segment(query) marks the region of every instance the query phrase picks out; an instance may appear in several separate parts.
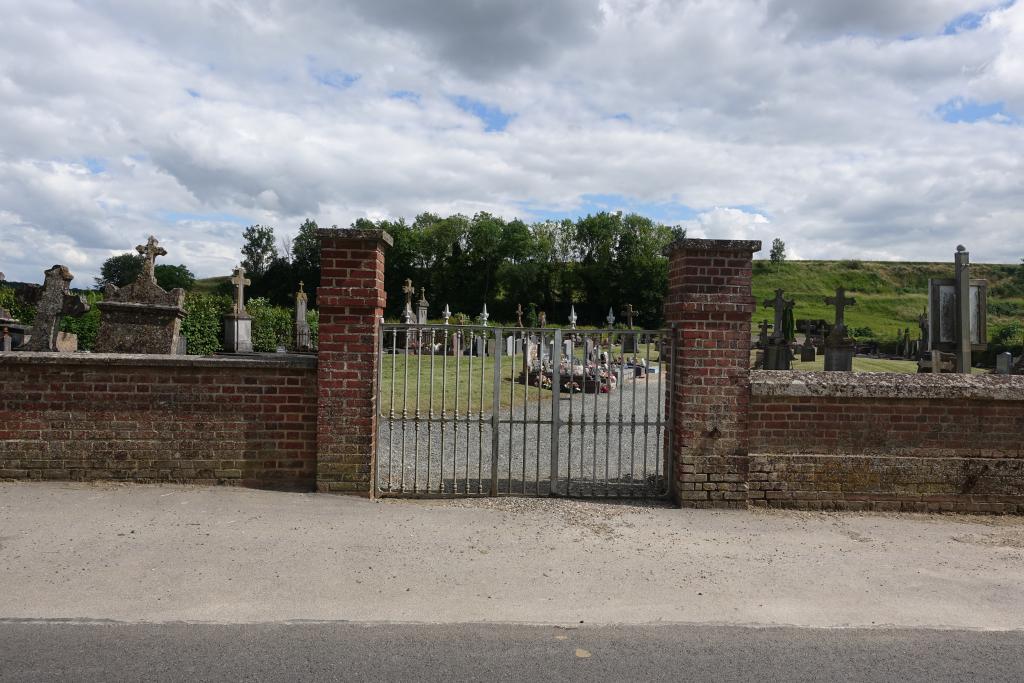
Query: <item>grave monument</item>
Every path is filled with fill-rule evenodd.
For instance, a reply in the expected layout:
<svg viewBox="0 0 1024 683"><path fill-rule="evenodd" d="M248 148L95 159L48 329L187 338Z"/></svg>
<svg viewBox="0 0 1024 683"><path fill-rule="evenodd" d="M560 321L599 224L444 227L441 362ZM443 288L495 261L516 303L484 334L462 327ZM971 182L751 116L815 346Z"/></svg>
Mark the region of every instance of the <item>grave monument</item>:
<svg viewBox="0 0 1024 683"><path fill-rule="evenodd" d="M407 325L413 325L416 319L413 312L412 305L412 298L415 293L415 288L410 278L407 278L401 291L405 296L405 302L402 317L402 322Z"/></svg>
<svg viewBox="0 0 1024 683"><path fill-rule="evenodd" d="M842 371L851 372L855 350L854 340L848 336L845 324L845 309L856 304L855 298L846 298L844 288L839 287L833 297L824 297L825 304L835 307L835 324L825 340L825 352L824 367L825 371Z"/></svg>
<svg viewBox="0 0 1024 683"><path fill-rule="evenodd" d="M252 323L251 317L246 311L244 303L244 287L250 285L251 281L245 277L245 266L238 265L233 271L230 281L235 287L235 298L232 312L224 314L224 349L230 353L253 353L251 328Z"/></svg>
<svg viewBox="0 0 1024 683"><path fill-rule="evenodd" d="M62 265L56 265L45 271L45 277L33 324L26 334L27 339L20 348L26 351L61 351L69 347L60 348L60 344L68 342L59 340L61 320L65 316L78 317L89 311L90 307L83 296L71 294L69 284L74 279L68 268ZM74 345L77 349L77 338Z"/></svg>
<svg viewBox="0 0 1024 683"><path fill-rule="evenodd" d="M636 353L637 347L637 343L636 336L632 334L627 334L622 337L622 353ZM634 310L631 304L627 303L621 313L625 317L627 329L632 331L633 327Z"/></svg>
<svg viewBox="0 0 1024 683"><path fill-rule="evenodd" d="M295 347L298 352L310 351L312 347L311 336L311 332L307 317L308 296L304 291L304 281L299 281L299 290L295 296L296 303L295 314Z"/></svg>
<svg viewBox="0 0 1024 683"><path fill-rule="evenodd" d="M764 362L764 370L791 370L792 351L789 347L790 334L786 331L792 327L794 300L784 298L784 289L775 289L775 298L763 301L764 308L774 308L774 317L773 334L769 336L765 345ZM790 325L785 324L788 319Z"/></svg>
<svg viewBox="0 0 1024 683"><path fill-rule="evenodd" d="M104 288L104 300L97 305L102 314L95 348L96 352L158 354L181 354L180 339L180 325L186 314L183 307L185 292L178 287L168 292L158 286L155 275L155 258L167 253L159 244L155 237L150 236L146 244L137 246L136 250L144 256L143 269L135 282L122 288L109 284Z"/></svg>
<svg viewBox="0 0 1024 683"><path fill-rule="evenodd" d="M929 279L928 316L928 336L927 357L932 350L954 355L956 372L970 374L972 351L984 351L987 347L987 281L970 278L969 253L964 246L958 244L954 258L954 279ZM924 369L927 363L919 364L919 369Z"/></svg>

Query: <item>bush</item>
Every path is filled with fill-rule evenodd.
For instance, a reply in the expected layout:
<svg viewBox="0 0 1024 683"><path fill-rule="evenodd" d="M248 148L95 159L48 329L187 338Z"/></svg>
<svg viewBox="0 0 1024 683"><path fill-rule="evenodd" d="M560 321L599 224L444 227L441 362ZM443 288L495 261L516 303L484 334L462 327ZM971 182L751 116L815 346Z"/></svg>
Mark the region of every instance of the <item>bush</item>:
<svg viewBox="0 0 1024 683"><path fill-rule="evenodd" d="M8 311L14 319L25 325L31 325L34 320L35 314L35 308L23 302L17 297L12 287L0 287L0 307Z"/></svg>
<svg viewBox="0 0 1024 683"><path fill-rule="evenodd" d="M222 349L222 316L232 310L233 303L230 297L189 292L186 294L184 307L187 313L182 323L182 333L187 339L188 355L210 355Z"/></svg>
<svg viewBox="0 0 1024 683"><path fill-rule="evenodd" d="M98 332L101 315L97 303L103 300L102 292L89 291L85 295L90 308L88 312L82 316L77 318L66 316L61 323L61 331L78 335L78 350L90 351L94 348Z"/></svg>
<svg viewBox="0 0 1024 683"><path fill-rule="evenodd" d="M286 348L294 347L293 336L292 310L271 305L268 299L258 297L249 300L246 304L246 308L252 319L252 339L254 352L275 352L280 345Z"/></svg>
<svg viewBox="0 0 1024 683"><path fill-rule="evenodd" d="M307 311L307 320L310 330L310 346L313 350L318 348L318 336L319 318L318 311L314 310Z"/></svg>

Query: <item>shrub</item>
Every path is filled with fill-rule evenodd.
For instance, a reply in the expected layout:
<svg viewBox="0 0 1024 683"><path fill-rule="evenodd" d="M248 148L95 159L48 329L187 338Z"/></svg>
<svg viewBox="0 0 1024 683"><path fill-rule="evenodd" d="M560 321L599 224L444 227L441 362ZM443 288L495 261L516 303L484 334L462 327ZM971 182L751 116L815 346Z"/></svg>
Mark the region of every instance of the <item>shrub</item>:
<svg viewBox="0 0 1024 683"><path fill-rule="evenodd" d="M182 323L182 334L187 338L187 347L189 355L210 355L222 349L222 316L232 310L233 301L230 297L189 292L186 294L184 306L187 314Z"/></svg>
<svg viewBox="0 0 1024 683"><path fill-rule="evenodd" d="M0 287L0 307L8 311L12 317L26 325L31 325L34 320L35 314L35 307L27 304L17 297L14 289L10 287Z"/></svg>
<svg viewBox="0 0 1024 683"><path fill-rule="evenodd" d="M307 320L310 330L310 346L313 350L318 348L318 338L319 316L317 310L307 311Z"/></svg>
<svg viewBox="0 0 1024 683"><path fill-rule="evenodd" d="M100 320L100 311L96 303L103 300L102 292L89 291L85 295L90 308L88 312L79 318L69 317L64 317L61 323L61 331L78 335L78 349L84 351L93 349L97 338Z"/></svg>
<svg viewBox="0 0 1024 683"><path fill-rule="evenodd" d="M246 304L246 308L252 318L252 339L254 351L263 352L275 352L280 345L288 349L293 346L293 335L292 312L286 308L272 306L268 299L258 297L249 300Z"/></svg>

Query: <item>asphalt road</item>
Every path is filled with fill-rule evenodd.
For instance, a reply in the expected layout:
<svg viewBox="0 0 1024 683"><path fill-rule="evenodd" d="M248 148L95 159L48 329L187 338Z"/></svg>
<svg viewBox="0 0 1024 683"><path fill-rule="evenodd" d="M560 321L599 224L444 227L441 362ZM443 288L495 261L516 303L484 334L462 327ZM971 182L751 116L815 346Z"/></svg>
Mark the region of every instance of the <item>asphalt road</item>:
<svg viewBox="0 0 1024 683"><path fill-rule="evenodd" d="M1024 632L924 630L758 628L706 625L560 627L511 625L365 625L346 623L318 623L241 625L18 622L0 622L0 681L74 680L79 681L137 680L158 681L229 680L559 680L632 680L673 681L711 680L862 681L1018 681L1024 678Z"/></svg>

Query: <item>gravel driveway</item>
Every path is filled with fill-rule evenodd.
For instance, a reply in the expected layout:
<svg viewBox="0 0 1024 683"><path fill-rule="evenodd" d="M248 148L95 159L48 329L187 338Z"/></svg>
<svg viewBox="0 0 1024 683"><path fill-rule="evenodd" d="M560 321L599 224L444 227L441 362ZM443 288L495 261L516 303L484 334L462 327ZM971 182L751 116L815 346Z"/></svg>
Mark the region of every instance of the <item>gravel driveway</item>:
<svg viewBox="0 0 1024 683"><path fill-rule="evenodd" d="M665 494L664 459L664 420L666 383L655 374L645 379L621 382L612 394L559 394L560 423L556 494L581 496L644 497ZM424 495L460 495L489 494L491 482L493 435L491 414L485 413L481 422L477 413L468 423L463 416L457 426L448 422L380 419L378 446L378 487L384 492ZM522 407L503 409L499 416L497 460L498 492L502 494L549 495L552 452L552 394L544 393L541 400L527 403L525 421Z"/></svg>

